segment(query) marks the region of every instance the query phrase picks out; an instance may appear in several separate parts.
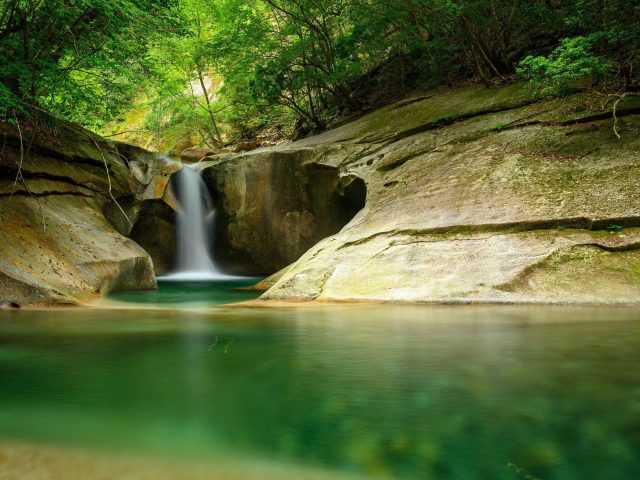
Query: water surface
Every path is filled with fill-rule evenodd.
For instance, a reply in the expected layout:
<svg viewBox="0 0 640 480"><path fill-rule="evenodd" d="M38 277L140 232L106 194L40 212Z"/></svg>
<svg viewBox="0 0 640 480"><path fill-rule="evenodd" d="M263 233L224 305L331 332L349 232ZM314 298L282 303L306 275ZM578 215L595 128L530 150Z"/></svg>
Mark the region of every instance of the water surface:
<svg viewBox="0 0 640 480"><path fill-rule="evenodd" d="M640 469L640 311L633 309L541 307L437 307L350 306L251 308L202 305L246 299L254 294L232 292L235 284L207 285L203 291L187 287L189 309L84 310L0 312L0 439L192 459L235 456L314 466L376 478L487 479L635 479ZM117 299L175 305L185 293L182 286L165 285L160 292L120 295Z"/></svg>
<svg viewBox="0 0 640 480"><path fill-rule="evenodd" d="M159 289L148 291L132 291L115 293L110 296L110 300L128 303L127 308L135 308L134 303L145 305L188 308L193 307L234 303L254 299L260 294L254 291L247 290L247 288L257 283L261 279L248 277L230 277L223 280L189 281L159 280Z"/></svg>

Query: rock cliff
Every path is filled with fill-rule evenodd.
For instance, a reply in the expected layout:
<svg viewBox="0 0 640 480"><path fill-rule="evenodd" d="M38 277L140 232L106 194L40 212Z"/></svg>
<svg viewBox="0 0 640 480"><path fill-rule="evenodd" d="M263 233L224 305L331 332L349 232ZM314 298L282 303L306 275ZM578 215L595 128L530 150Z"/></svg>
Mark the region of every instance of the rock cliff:
<svg viewBox="0 0 640 480"><path fill-rule="evenodd" d="M613 133L611 113L599 109L595 101L583 95L535 102L521 84L492 89L476 86L439 90L391 105L325 133L286 145L237 154L223 153L207 157L198 164L218 206L216 257L230 272L275 274L255 288L267 290L261 298L268 301L494 302L639 304L640 298L640 102L632 97L618 106L620 139ZM155 288L155 274L168 271L175 252L174 209L170 177L181 167L180 163L129 145L108 141L62 122L52 131L29 132L5 127L0 158L0 220L4 237L0 249L0 305L72 304L112 290Z"/></svg>
<svg viewBox="0 0 640 480"><path fill-rule="evenodd" d="M170 174L180 166L134 146L106 141L85 130L61 122L47 128L4 128L0 135L3 145L0 161L0 220L2 227L2 242L0 246L0 304L7 306L75 304L94 296L118 289L148 289L156 286L153 264L150 255L128 236L144 238L149 235L141 220L148 223L150 216L141 216L152 204L161 202ZM116 197L128 220L115 202Z"/></svg>
<svg viewBox="0 0 640 480"><path fill-rule="evenodd" d="M292 263L319 241L339 231L364 206L366 193L364 182L358 178L340 174L338 167L317 160L318 152L313 149L294 149L272 150L224 157L220 159L202 163L203 177L208 184L219 207L219 217L216 231L220 234L216 245L217 261L231 271L243 274L270 274Z"/></svg>
<svg viewBox="0 0 640 480"><path fill-rule="evenodd" d="M261 299L270 300L323 301L633 303L640 302L640 114L640 104L630 100L620 105L621 140L613 134L611 113L599 110L591 99L581 95L546 101L534 101L520 84L497 89L475 86L437 91L392 105L329 132L286 145L230 157L212 158L208 168L211 186L221 198L228 215L227 236L229 245L259 263L273 252L275 261L263 263L273 272L297 256L310 244L362 208L347 225L314 245L267 285L272 285ZM351 211L336 216L330 229L316 209L331 205L331 197L356 180L366 189L366 204L351 203ZM332 172L329 181L323 172ZM313 231L315 224L326 225Z"/></svg>

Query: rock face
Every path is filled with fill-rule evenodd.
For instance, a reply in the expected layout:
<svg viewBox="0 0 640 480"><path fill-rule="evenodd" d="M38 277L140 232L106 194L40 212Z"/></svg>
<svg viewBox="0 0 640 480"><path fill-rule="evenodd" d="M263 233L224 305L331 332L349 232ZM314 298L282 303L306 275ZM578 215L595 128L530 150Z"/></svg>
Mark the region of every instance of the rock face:
<svg viewBox="0 0 640 480"><path fill-rule="evenodd" d="M586 108L589 99L579 96L534 103L520 84L497 89L474 86L438 92L393 105L329 132L297 142L213 162L207 171L228 212L228 244L257 263L271 248L279 260L261 265L274 271L331 229L313 230L325 204L332 211L330 191L338 195L346 178L366 184L366 205L345 227L311 247L263 294L263 300L330 301L616 303L640 303L640 115L640 105L627 101L619 110L622 139L614 137L610 113Z"/></svg>
<svg viewBox="0 0 640 480"><path fill-rule="evenodd" d="M119 199L117 204L113 202L108 203L105 212L110 222L115 225L120 233L130 238L140 245L152 258L156 275L166 274L171 270L176 253L175 214L179 207L170 181L173 175L183 167L177 158L148 152L138 147L117 142L115 146L119 153L129 159L128 164L139 191ZM121 206L129 218L130 223L121 212Z"/></svg>
<svg viewBox="0 0 640 480"><path fill-rule="evenodd" d="M494 90L476 86L437 91L392 105L328 132L287 145L237 154L219 153L197 163L218 206L216 260L232 272L246 274L275 274L255 288L267 290L261 298L274 301L493 302L640 304L640 102L632 97L618 106L621 140L613 134L611 113L587 108L591 102L582 95L535 103L520 84ZM55 134L35 134L5 128L0 160L0 220L4 239L0 247L0 308L76 303L114 289L155 288L155 273L167 272L175 253L174 211L178 208L170 182L171 175L181 168L180 162L124 144L104 140L74 127L61 124Z"/></svg>
<svg viewBox="0 0 640 480"><path fill-rule="evenodd" d="M296 260L320 240L339 231L364 205L366 194L364 182L354 176L342 175L337 167L323 162L318 158L316 149L295 149L289 150L266 150L203 162L203 177L211 189L217 204L221 206L218 217L216 251L224 254L216 259L219 264L236 273L249 274L268 274L281 269Z"/></svg>
<svg viewBox="0 0 640 480"><path fill-rule="evenodd" d="M138 231L138 237L149 236L148 216L141 220L141 214L148 209L147 202L160 202L171 173L181 167L177 164L172 165L157 155L132 146L103 140L91 133L69 125L60 123L54 132L42 131L35 133L6 128L2 133L5 146L0 157L0 218L3 242L0 246L0 303L20 305L36 305L73 304L116 289L150 289L156 286L152 258L137 243L126 237ZM111 175L106 176L105 163ZM16 181L20 165L21 177Z"/></svg>

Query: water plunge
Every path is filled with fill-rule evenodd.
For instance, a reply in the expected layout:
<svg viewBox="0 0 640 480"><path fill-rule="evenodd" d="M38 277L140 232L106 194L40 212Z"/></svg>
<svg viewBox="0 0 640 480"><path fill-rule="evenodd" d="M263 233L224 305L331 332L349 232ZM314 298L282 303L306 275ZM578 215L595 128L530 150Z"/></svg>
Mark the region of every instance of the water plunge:
<svg viewBox="0 0 640 480"><path fill-rule="evenodd" d="M204 183L199 174L193 167L186 165L177 175L178 182L176 194L180 205L180 210L177 215L176 229L177 233L177 251L176 272L163 278L169 280L182 280L186 281L226 279L233 278L219 270L209 253L212 238L208 233L213 231L213 227L215 220L215 210L212 200Z"/></svg>

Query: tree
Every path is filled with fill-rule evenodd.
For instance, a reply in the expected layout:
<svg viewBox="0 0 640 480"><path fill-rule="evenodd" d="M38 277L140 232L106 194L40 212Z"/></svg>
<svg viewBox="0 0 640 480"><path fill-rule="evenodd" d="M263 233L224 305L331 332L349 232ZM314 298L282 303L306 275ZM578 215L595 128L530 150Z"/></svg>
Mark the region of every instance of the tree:
<svg viewBox="0 0 640 480"><path fill-rule="evenodd" d="M123 114L133 102L144 111L141 128L153 131L155 136L178 140L183 136L216 148L232 138L249 136L270 125L295 125L295 135L322 130L338 119L358 114L415 89L462 81L482 81L488 86L512 81L520 73L551 93L561 93L576 86L603 85L619 94L639 90L640 6L635 0L113 0L0 0L0 115L35 107L110 134L124 123Z"/></svg>
<svg viewBox="0 0 640 480"><path fill-rule="evenodd" d="M565 3L564 7L566 15L567 36L548 55L528 56L520 63L519 72L531 80L541 92L551 94L561 94L574 89L602 85L607 89L621 93L639 90L638 75L640 64L640 4L631 0L574 0Z"/></svg>
<svg viewBox="0 0 640 480"><path fill-rule="evenodd" d="M40 108L87 125L100 125L122 107L135 91L135 77L145 75L144 56L148 37L166 26L166 11L171 5L171 0L0 0L0 50L4 53L0 59L0 113L5 116L8 110Z"/></svg>

